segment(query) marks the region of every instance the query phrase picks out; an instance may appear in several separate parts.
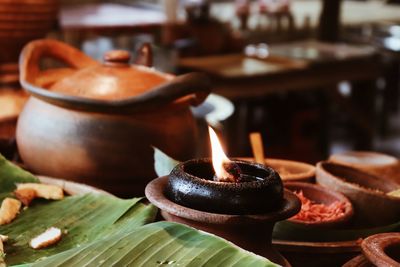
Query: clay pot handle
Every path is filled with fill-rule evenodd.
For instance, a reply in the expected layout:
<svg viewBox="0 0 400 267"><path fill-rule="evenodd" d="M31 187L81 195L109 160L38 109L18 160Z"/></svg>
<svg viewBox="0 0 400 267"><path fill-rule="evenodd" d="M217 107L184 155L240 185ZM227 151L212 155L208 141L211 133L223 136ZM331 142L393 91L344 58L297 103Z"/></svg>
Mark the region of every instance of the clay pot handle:
<svg viewBox="0 0 400 267"><path fill-rule="evenodd" d="M199 73L189 73L177 77L172 80L157 87L141 95L128 99L122 100L119 104L125 108L134 111L144 110L146 109L158 107L164 104L170 103L178 99L186 96L190 98L189 102L192 106L196 106L202 103L208 96L211 90L211 84L209 79L205 74Z"/></svg>
<svg viewBox="0 0 400 267"><path fill-rule="evenodd" d="M144 43L139 49L137 52L137 54L136 59L134 63L140 65L151 67L153 66L153 54L151 45L148 43Z"/></svg>
<svg viewBox="0 0 400 267"><path fill-rule="evenodd" d="M19 61L20 69L20 77L21 83L27 83L35 84L35 80L40 76L41 71L40 66L40 62L43 58L50 57L59 60L74 69L79 69L98 64L97 62L73 47L56 40L44 39L36 40L29 43L24 47L21 53Z"/></svg>

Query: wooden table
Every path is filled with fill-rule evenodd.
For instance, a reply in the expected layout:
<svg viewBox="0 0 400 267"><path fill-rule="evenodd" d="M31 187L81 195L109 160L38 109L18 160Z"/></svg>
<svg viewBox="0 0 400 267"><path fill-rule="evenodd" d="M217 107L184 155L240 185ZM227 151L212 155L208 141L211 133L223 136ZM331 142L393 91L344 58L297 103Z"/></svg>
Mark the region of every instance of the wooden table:
<svg viewBox="0 0 400 267"><path fill-rule="evenodd" d="M214 91L232 100L255 98L273 93L295 90L302 90L316 88L326 88L343 81L369 81L375 79L379 74L379 66L375 50L368 46L360 47L339 44L335 45L311 41L302 41L279 45L272 45L269 49L271 56L264 59L246 57L242 55L226 55L195 58L184 58L179 61L179 66L188 69L199 70L209 74L213 78Z"/></svg>
<svg viewBox="0 0 400 267"><path fill-rule="evenodd" d="M326 146L328 142L329 110L327 103L331 101L338 103L346 114L354 120L355 127L350 131L355 135L356 147L366 149L371 146L374 129L374 119L375 81L380 74L379 65L379 58L372 47L358 47L338 44L334 45L310 41L305 41L271 46L269 50L271 56L264 59L249 58L242 55L224 55L215 57L191 58L182 59L179 65L185 69L199 70L209 74L213 81L213 91L236 102L238 111L235 118L238 122L232 129L235 135L232 146L236 146L233 150L239 155L243 155L243 147L248 147L248 121L254 117L252 101L261 101L270 95L297 91L318 90L321 96L320 104L322 113L326 113L324 117L324 125L317 130L324 131L321 138ZM336 89L338 82L349 81L353 83L352 98L348 99L341 96ZM244 60L258 61L258 64L246 64ZM255 66L249 69L246 65ZM322 153L327 154L326 149Z"/></svg>

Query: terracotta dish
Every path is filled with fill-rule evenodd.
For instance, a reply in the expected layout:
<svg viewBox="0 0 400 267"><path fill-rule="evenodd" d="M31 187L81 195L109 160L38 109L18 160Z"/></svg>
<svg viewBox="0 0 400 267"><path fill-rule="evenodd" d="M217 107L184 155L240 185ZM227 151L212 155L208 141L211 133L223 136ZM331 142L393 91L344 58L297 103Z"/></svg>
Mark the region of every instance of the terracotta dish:
<svg viewBox="0 0 400 267"><path fill-rule="evenodd" d="M400 183L400 161L395 157L388 155L380 153L367 151L348 151L343 153L335 154L330 156L329 161L358 169L370 174L387 179Z"/></svg>
<svg viewBox="0 0 400 267"><path fill-rule="evenodd" d="M379 226L380 225L390 224L398 221L400 217L400 198L396 197L388 196L387 193L400 188L398 184L388 180L384 181L378 177L367 174L353 168L329 162L318 162L316 170L316 179L317 183L325 187L343 194L349 198L353 205L355 216L355 224L361 227Z"/></svg>
<svg viewBox="0 0 400 267"><path fill-rule="evenodd" d="M364 255L359 255L353 258L349 261L345 263L342 267L375 267L375 265L370 262Z"/></svg>
<svg viewBox="0 0 400 267"><path fill-rule="evenodd" d="M380 234L376 234L364 239L361 245L362 251L365 257L373 264L377 266L400 266L400 233L384 233Z"/></svg>
<svg viewBox="0 0 400 267"><path fill-rule="evenodd" d="M265 161L265 165L270 167L277 171L281 178L284 183L289 181L308 182L313 182L315 178L315 166L305 163L296 161L280 159L266 158ZM254 161L254 158L241 158L244 160L250 161Z"/></svg>
<svg viewBox="0 0 400 267"><path fill-rule="evenodd" d="M335 202L345 202L345 208L344 212L341 216L334 219L327 220L315 222L316 221L303 221L291 218L287 220L292 223L302 225L310 227L330 227L343 226L352 218L353 214L353 208L351 203L347 197L340 193L334 191L330 189L325 188L321 186L308 183L294 182L285 182L285 188L293 192L298 192L302 191L304 196L314 202L320 204L329 205Z"/></svg>

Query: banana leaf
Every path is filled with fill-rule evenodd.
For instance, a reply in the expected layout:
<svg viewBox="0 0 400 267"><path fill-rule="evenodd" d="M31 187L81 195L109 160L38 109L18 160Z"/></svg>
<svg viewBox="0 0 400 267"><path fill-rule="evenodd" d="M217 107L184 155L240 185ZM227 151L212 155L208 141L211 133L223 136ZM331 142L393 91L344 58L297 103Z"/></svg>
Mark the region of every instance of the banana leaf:
<svg viewBox="0 0 400 267"><path fill-rule="evenodd" d="M113 197L88 194L81 196L76 196L68 197L60 201L36 201L27 209L22 211L14 222L8 225L0 226L0 233L6 235L10 238L5 247L6 255L6 263L10 265L33 262L45 257L59 253L92 241L104 236L111 234L113 229L120 229L117 227L124 223L128 225L132 229L154 220L156 209L152 206L147 206L137 202L141 199L124 200ZM63 235L62 240L55 246L40 250L34 250L29 247L29 241L33 238L52 226L57 227L67 233ZM128 219L124 218L127 213Z"/></svg>
<svg viewBox="0 0 400 267"><path fill-rule="evenodd" d="M9 192L13 191L16 187L15 183L38 182L39 181L35 176L12 163L7 160L0 154L0 202L5 197L9 195Z"/></svg>
<svg viewBox="0 0 400 267"><path fill-rule="evenodd" d="M169 175L173 168L180 163L180 162L174 159L166 154L162 151L155 147L153 147L154 151L154 166L156 174L160 177L163 176Z"/></svg>
<svg viewBox="0 0 400 267"><path fill-rule="evenodd" d="M129 232L123 232L103 238L89 244L63 252L45 259L35 264L29 264L25 266L55 267L60 266L91 266L95 267L100 266L196 266L250 266L254 267L263 266L277 266L266 259L241 249L233 245L227 241L214 235L208 234L180 224L165 222L158 222L143 226Z"/></svg>
<svg viewBox="0 0 400 267"><path fill-rule="evenodd" d="M89 194L78 196L70 196L58 201L34 200L30 207L23 210L13 222L7 225L0 226L0 233L9 236L9 240L5 245L6 259L7 266L160 266L164 265L175 266L277 266L266 259L246 251L221 238L176 223L162 222L147 224L154 221L157 211L155 206L142 204L139 198L125 200L110 196ZM9 162L0 156L0 197L11 193L15 188L15 183L28 182L39 182L34 176ZM35 250L29 247L29 240L53 226L62 229L64 233L60 242L53 246L39 250Z"/></svg>

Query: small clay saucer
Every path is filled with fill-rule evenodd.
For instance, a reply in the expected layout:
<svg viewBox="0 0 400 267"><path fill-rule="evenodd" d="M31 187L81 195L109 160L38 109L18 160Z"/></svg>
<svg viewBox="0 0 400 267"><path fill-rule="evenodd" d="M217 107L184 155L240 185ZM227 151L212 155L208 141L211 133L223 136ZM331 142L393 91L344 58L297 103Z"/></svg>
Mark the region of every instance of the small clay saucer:
<svg viewBox="0 0 400 267"><path fill-rule="evenodd" d="M281 178L284 183L289 182L313 182L315 179L315 166L302 162L282 159L266 158L265 161L265 165L272 168L277 171ZM245 160L254 162L254 158L241 158Z"/></svg>
<svg viewBox="0 0 400 267"><path fill-rule="evenodd" d="M364 255L358 255L347 262L341 267L375 267L375 265L374 265L370 262L368 260Z"/></svg>
<svg viewBox="0 0 400 267"><path fill-rule="evenodd" d="M296 182L285 182L285 188L293 192L297 192L302 191L305 197L316 203L324 204L329 205L337 201L345 203L345 210L343 214L335 219L331 219L322 221L304 221L291 218L287 220L292 223L297 224L309 227L330 227L343 226L350 220L353 215L353 208L351 203L349 199L342 194L318 185L308 183Z"/></svg>
<svg viewBox="0 0 400 267"><path fill-rule="evenodd" d="M373 264L377 266L386 266L391 267L400 266L400 233L384 233L380 234L373 235L363 240L361 245L362 251L365 257Z"/></svg>
<svg viewBox="0 0 400 267"><path fill-rule="evenodd" d="M355 218L357 226L377 226L394 223L400 219L400 198L387 195L390 192L399 189L400 185L388 180L383 180L375 176L371 175L350 167L329 162L318 162L316 170L316 179L317 183L332 190L340 192L350 199L354 208Z"/></svg>
<svg viewBox="0 0 400 267"><path fill-rule="evenodd" d="M330 155L329 161L335 163L359 169L367 173L380 177L394 181L400 183L400 161L395 157L386 154L368 151L349 151L341 153Z"/></svg>

